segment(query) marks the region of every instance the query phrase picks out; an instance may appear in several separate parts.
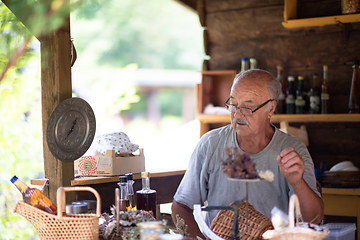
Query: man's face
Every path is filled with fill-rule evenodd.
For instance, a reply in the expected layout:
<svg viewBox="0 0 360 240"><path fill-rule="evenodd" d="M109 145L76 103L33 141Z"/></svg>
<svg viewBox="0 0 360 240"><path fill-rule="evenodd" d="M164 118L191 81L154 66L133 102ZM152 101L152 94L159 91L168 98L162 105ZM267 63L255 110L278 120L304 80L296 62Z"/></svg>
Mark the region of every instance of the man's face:
<svg viewBox="0 0 360 240"><path fill-rule="evenodd" d="M266 82L260 82L254 83L254 81L242 79L235 83L231 91L229 103L234 105L238 107L245 107L253 110L268 100L269 100L269 95ZM235 113L231 113L231 123L234 129L237 133L238 137L248 137L255 138L259 136L265 129L268 123L269 113L268 109L268 105L266 105L259 109L251 116L246 116L241 113L239 108Z"/></svg>

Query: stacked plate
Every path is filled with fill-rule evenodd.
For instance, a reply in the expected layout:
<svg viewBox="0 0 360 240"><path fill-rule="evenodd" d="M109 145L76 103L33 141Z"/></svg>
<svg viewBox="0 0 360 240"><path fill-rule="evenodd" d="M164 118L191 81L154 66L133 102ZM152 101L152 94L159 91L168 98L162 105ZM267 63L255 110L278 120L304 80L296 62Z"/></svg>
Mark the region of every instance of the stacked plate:
<svg viewBox="0 0 360 240"><path fill-rule="evenodd" d="M342 162L341 162L333 166L330 170L330 172L339 171L359 171L359 168L355 166L354 165L351 161L344 161Z"/></svg>

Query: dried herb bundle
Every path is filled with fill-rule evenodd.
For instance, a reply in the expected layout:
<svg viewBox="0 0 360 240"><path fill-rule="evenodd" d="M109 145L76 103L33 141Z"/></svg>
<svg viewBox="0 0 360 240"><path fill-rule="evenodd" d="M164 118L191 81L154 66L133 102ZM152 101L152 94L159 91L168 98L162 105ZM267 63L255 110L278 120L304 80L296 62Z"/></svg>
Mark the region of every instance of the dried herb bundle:
<svg viewBox="0 0 360 240"><path fill-rule="evenodd" d="M250 158L249 154L245 153L244 154L240 154L237 148L233 147L227 147L225 148L226 158L222 160L221 161L221 166L224 174L232 178L247 179L251 179L258 178L258 173L255 167L256 165L254 162L254 160Z"/></svg>

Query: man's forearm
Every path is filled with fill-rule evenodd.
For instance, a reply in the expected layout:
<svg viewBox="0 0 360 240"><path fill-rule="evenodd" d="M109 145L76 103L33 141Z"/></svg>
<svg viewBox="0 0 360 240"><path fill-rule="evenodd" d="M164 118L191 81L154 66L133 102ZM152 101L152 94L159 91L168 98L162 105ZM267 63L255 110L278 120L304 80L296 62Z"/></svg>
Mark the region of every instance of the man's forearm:
<svg viewBox="0 0 360 240"><path fill-rule="evenodd" d="M191 209L184 205L179 203L174 200L173 202L172 209L172 218L176 226L177 219L176 217L177 215L185 221L185 223L188 227L187 232L191 237L195 237L198 236L204 239L206 239L205 238L201 232L194 218L192 209Z"/></svg>
<svg viewBox="0 0 360 240"><path fill-rule="evenodd" d="M293 185L295 194L299 197L300 207L304 221L307 222L313 221L315 223L320 223L322 219L324 212L324 205L322 199L309 187L305 181L304 180L301 184L295 187Z"/></svg>

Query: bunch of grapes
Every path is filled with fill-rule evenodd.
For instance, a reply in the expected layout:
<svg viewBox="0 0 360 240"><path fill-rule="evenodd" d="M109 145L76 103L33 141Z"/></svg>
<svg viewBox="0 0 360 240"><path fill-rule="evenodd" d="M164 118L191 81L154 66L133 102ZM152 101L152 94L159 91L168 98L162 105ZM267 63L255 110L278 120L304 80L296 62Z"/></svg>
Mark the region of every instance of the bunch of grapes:
<svg viewBox="0 0 360 240"><path fill-rule="evenodd" d="M256 169L255 170L255 165L254 160L250 158L249 154L245 153L241 155L236 147L226 147L225 150L226 155L226 159L221 160L221 166L224 174L231 178L248 179L253 179L258 177L258 173Z"/></svg>

